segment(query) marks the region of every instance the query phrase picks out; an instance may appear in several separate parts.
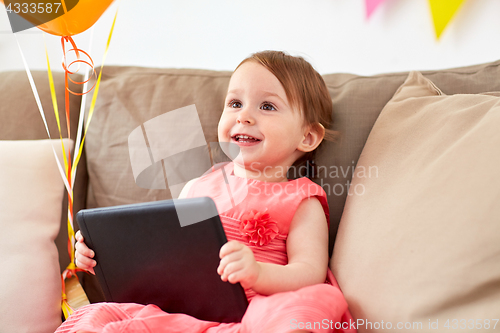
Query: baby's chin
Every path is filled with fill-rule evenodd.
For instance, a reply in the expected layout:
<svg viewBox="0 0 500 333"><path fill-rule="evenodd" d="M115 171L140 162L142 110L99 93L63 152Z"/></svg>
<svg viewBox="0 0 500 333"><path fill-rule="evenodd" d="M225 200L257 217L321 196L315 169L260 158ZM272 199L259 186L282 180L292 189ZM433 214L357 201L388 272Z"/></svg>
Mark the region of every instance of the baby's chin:
<svg viewBox="0 0 500 333"><path fill-rule="evenodd" d="M232 158L232 162L237 166L241 168L245 168L246 169L250 168L252 163L249 161L245 161L244 157L243 157L241 152L234 158Z"/></svg>
<svg viewBox="0 0 500 333"><path fill-rule="evenodd" d="M240 153L231 161L238 167L243 168L247 170L257 170L261 169L262 165L262 163L243 158L245 157Z"/></svg>
<svg viewBox="0 0 500 333"><path fill-rule="evenodd" d="M267 169L268 168L269 168L267 165L257 161L246 159L246 160L239 154L233 161L235 167L240 167L238 168L244 169L251 172L257 172L261 173Z"/></svg>

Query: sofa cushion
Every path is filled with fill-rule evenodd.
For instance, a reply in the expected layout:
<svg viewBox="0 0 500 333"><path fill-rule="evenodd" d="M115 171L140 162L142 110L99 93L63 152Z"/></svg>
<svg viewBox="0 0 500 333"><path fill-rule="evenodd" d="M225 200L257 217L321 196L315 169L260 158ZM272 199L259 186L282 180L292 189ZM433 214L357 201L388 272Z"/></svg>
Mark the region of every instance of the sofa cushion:
<svg viewBox="0 0 500 333"><path fill-rule="evenodd" d="M337 229L348 194L348 190L354 169L374 122L387 102L391 99L395 92L408 76L408 72L402 73L393 73L370 76L362 76L350 74L328 74L323 76L332 96L334 122L331 129L339 131L341 135L336 143L326 142L319 150L316 161L319 169L319 178L314 181L323 186L327 194L330 210L330 250L332 249ZM427 71L421 72L424 76L430 79L446 94L471 94L492 91L500 91L500 61L459 68Z"/></svg>
<svg viewBox="0 0 500 333"><path fill-rule="evenodd" d="M347 199L334 249L331 267L346 297L354 318L376 323L421 322L424 330L429 330L429 323L439 322L437 331L449 331L444 324L454 325L453 319L465 319L467 328L471 319L475 322L470 331L478 331L476 320L482 325L498 317L500 305L500 243L498 239L500 232L500 175L497 168L500 163L500 94L466 94L446 95L439 87L419 73L412 72L380 114L368 138L357 164L351 186L352 194ZM371 331L370 327L361 325L360 332Z"/></svg>
<svg viewBox="0 0 500 333"><path fill-rule="evenodd" d="M24 71L0 72L0 140L20 140L47 139L48 136L28 81L27 75ZM36 84L52 138L59 138L58 130L53 109L47 72L43 71L33 71L32 75ZM83 155L77 171L74 190L74 213L85 206L87 187L86 157ZM60 233L56 239L59 250L61 271L66 268L69 262L67 247L67 196L63 196L64 203L62 209ZM63 73L54 72L54 81L62 125L62 137L67 137L65 114L64 109L64 93L65 89ZM71 138L76 139L77 126L81 100L80 96L70 95L71 129ZM70 84L70 88L76 92L81 92L81 86ZM80 75L73 75L72 80L80 80Z"/></svg>
<svg viewBox="0 0 500 333"><path fill-rule="evenodd" d="M0 266L2 270L0 277L0 320L2 332L21 332L46 333L53 332L61 322L61 282L57 248L54 241L59 232L63 197L65 191L61 176L58 170L52 147L52 143L63 166L61 144L60 140L0 141L0 225ZM69 139L63 139L67 150L72 144Z"/></svg>

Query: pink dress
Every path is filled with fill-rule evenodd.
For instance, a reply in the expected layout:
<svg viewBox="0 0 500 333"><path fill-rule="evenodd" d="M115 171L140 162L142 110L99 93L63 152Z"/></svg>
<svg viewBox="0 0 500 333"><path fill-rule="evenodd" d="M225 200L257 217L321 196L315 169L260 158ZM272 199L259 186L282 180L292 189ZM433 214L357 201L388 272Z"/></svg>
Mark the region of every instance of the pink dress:
<svg viewBox="0 0 500 333"><path fill-rule="evenodd" d="M82 331L107 333L130 332L203 332L237 333L266 332L279 333L303 329L313 332L356 332L353 325L354 321L347 308L347 304L332 273L329 269L325 284L312 285L295 291L278 293L268 296L259 295L250 289L244 290L250 303L241 323L221 323L202 321L184 314L169 314L152 305L105 303L96 303L81 308L66 320L55 333L65 333ZM210 196L215 202L228 240L237 240L251 248L257 261L284 265L288 263L286 244L289 227L295 212L302 200L312 197L317 198L322 205L328 220L328 207L325 193L321 187L306 178L279 183L266 182L233 176L233 163L229 163L200 178L191 186L188 197Z"/></svg>

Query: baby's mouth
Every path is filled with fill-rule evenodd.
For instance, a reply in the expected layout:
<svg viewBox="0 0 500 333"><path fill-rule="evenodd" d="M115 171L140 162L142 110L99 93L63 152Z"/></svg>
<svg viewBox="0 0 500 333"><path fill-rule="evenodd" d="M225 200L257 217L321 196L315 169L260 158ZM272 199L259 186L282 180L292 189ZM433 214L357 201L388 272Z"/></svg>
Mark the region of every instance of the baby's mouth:
<svg viewBox="0 0 500 333"><path fill-rule="evenodd" d="M233 140L240 143L252 143L261 141L262 140L246 135L237 134L232 137Z"/></svg>

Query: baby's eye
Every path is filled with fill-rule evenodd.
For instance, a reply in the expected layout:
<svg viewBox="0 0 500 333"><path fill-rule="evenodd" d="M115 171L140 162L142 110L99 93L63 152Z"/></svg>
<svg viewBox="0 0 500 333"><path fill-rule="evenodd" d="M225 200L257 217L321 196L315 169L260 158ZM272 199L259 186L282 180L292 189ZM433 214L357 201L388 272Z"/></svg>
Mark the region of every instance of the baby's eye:
<svg viewBox="0 0 500 333"><path fill-rule="evenodd" d="M233 100L229 102L228 105L231 108L241 108L242 106L241 102L240 102L236 100Z"/></svg>
<svg viewBox="0 0 500 333"><path fill-rule="evenodd" d="M270 103L264 103L261 107L261 109L269 111L276 111L276 109L274 105Z"/></svg>

